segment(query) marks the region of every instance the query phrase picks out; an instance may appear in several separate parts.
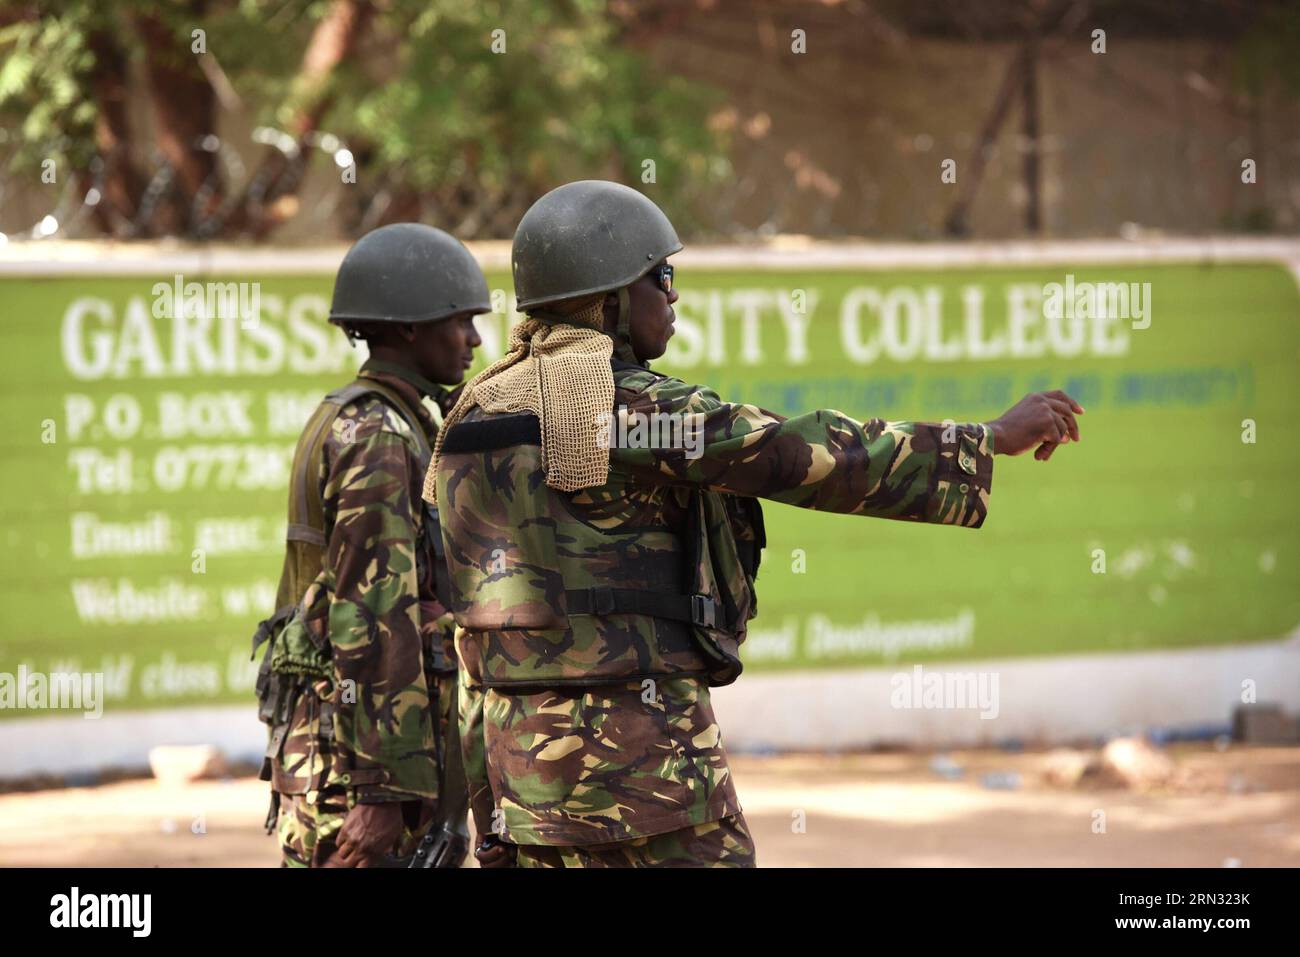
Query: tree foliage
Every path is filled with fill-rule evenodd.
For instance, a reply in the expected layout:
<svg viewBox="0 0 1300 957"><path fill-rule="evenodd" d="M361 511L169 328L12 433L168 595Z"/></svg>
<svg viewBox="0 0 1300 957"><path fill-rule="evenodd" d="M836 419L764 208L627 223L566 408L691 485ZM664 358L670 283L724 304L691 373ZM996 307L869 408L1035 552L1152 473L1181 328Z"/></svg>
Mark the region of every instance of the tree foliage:
<svg viewBox="0 0 1300 957"><path fill-rule="evenodd" d="M657 76L647 58L620 42L619 25L602 0L465 3L461 0L148 0L109 5L89 0L11 6L0 15L0 113L9 141L0 144L9 183L38 175L40 162L52 158L77 172L76 182L100 196L99 228L122 235L264 236L298 213L298 192L309 171L328 170L339 182L343 226L351 232L399 219L421 219L473 236L508 236L528 203L560 182L587 177L615 178L647 190L689 229L691 199L727 172L723 145L706 121L716 99L697 87ZM259 130L259 143L219 137L222 129ZM355 183L347 182L331 161L342 162L355 159Z"/></svg>

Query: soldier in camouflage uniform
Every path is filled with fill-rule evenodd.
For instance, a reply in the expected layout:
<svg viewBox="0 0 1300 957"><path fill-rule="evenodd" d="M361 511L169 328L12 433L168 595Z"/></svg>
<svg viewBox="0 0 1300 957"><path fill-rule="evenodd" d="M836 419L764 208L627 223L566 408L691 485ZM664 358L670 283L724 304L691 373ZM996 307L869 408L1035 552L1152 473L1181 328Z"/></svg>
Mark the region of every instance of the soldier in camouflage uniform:
<svg viewBox="0 0 1300 957"><path fill-rule="evenodd" d="M267 757L284 866L371 866L409 854L435 817L455 693L455 661L450 617L434 593L439 563L423 528L427 518L419 493L438 427L425 402L431 399L445 414L455 399L444 386L460 383L480 342L472 317L490 310L486 282L475 260L458 241L437 229L415 224L397 224L371 232L352 247L338 272L330 318L352 338L365 337L370 355L353 385L330 395L310 421L295 455L295 478L301 473L303 490L291 489L289 546L279 600L285 625L274 632L262 684L282 692Z"/></svg>
<svg viewBox="0 0 1300 957"><path fill-rule="evenodd" d="M710 687L733 681L740 670L738 648L755 608L753 585L764 540L758 498L807 509L978 528L986 517L995 452L1016 455L1038 444L1038 459L1078 436L1075 402L1060 392L1028 396L994 423L961 425L855 419L828 409L787 418L649 370L672 334L676 293L666 258L682 246L659 208L634 191L612 183L582 182L560 187L538 201L521 221L512 247L516 294L528 317L511 335L516 363L534 362L543 405L493 386L511 372L509 356L473 380L447 419L424 492L439 505L451 579L461 677L461 731L481 862L491 866L753 866L754 853L710 701ZM615 416L623 422L664 413L692 423L698 443L611 448L603 483L556 482L554 472L565 468L546 418L564 409L564 390L545 376L581 368L594 341L584 324L606 336Z"/></svg>

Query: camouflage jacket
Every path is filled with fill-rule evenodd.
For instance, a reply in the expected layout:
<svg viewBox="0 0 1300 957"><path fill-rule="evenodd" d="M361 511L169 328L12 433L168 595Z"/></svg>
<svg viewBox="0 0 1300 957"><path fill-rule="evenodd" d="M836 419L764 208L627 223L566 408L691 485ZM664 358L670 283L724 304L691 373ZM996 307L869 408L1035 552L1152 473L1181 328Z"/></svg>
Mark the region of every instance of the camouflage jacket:
<svg viewBox="0 0 1300 957"><path fill-rule="evenodd" d="M536 690L496 680L521 663L507 652L519 647L520 626L491 625L493 614L510 621L510 608L469 609L455 635L462 663L461 730L475 821L480 833L493 829L517 844L588 844L644 837L725 817L740 811L706 682L694 676L663 677L648 690L643 680L575 686L571 683ZM701 440L689 457L683 448L613 448L607 484L566 495L565 508L577 518L611 534L641 531L638 543L624 544L624 565L652 567L667 548L656 544L665 530L681 537L694 490L755 497L815 510L976 527L985 519L992 474L992 434L986 426L852 420L838 411L817 411L788 419L749 405L723 402L713 391L618 362L615 367L615 408L643 414L696 415ZM541 476L509 476L525 456L499 455L485 468L473 468L443 451L437 478L444 537L454 578L456 559L532 568L526 548L536 506L501 490L531 487L548 494ZM657 633L648 621L611 623L603 637L607 647ZM656 573L648 568L627 573L652 581ZM488 417L474 409L464 422ZM674 569L660 573L669 582Z"/></svg>
<svg viewBox="0 0 1300 957"><path fill-rule="evenodd" d="M450 707L455 664L449 617L435 597L432 559L422 537L422 464L419 448L406 419L373 393L344 406L334 420L321 463L322 501L327 544L322 571L304 595L305 625L332 654L332 680L316 680L297 701L280 759L273 764L273 789L282 793L309 793L327 786L353 790L362 802L437 797L439 746L432 717ZM418 415L431 445L438 427L420 399L431 394L447 409L447 392L398 367L369 360L360 371L398 392Z"/></svg>

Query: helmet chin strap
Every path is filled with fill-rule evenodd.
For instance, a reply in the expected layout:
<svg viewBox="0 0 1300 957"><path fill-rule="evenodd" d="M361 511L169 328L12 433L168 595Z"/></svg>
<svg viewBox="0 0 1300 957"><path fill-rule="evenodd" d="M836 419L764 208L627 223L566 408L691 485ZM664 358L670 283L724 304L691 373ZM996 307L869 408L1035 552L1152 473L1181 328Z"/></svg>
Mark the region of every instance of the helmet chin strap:
<svg viewBox="0 0 1300 957"><path fill-rule="evenodd" d="M643 362L636 357L631 341L630 324L631 311L629 290L626 286L614 291L617 297L618 309L614 332L610 336L613 341L612 357L630 363L648 367L648 363ZM587 315L591 311L585 307L574 312L563 313L543 308L530 309L527 314L529 318L548 325L561 324L588 326L600 329L601 304L605 301L603 295L592 303L591 310L595 310L594 315Z"/></svg>
<svg viewBox="0 0 1300 957"><path fill-rule="evenodd" d="M614 340L614 354L618 359L635 364L643 364L635 355L631 342L630 333L630 296L627 286L617 289L618 305L618 315Z"/></svg>

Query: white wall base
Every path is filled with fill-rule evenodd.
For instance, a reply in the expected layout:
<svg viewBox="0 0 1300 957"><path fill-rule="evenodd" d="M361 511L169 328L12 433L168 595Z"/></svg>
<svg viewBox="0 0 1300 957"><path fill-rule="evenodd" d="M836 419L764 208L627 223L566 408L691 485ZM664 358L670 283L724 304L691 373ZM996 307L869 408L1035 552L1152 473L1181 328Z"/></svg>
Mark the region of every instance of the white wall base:
<svg viewBox="0 0 1300 957"><path fill-rule="evenodd" d="M1241 645L1158 652L941 663L923 666L923 674L978 673L997 677L997 718L982 719L978 709L893 708L894 675L912 676L912 664L884 668L745 675L735 685L714 690L714 703L727 747L734 750L834 750L860 748L883 743L935 747L990 744L1011 739L1057 743L1155 727L1176 728L1227 724L1247 678L1255 681L1258 702L1279 704L1292 713L1300 711L1300 631L1287 639ZM92 720L66 715L0 721L0 778L88 772L106 768L146 766L149 749L159 744L212 744L234 760L259 760L266 741L252 704L114 713Z"/></svg>
<svg viewBox="0 0 1300 957"><path fill-rule="evenodd" d="M247 705L179 708L112 713L90 720L74 714L0 721L0 779L23 777L38 774L67 774L111 768L147 768L149 750L156 745L207 744L217 746L228 759L260 761L266 744L265 726L258 721L254 702Z"/></svg>
<svg viewBox="0 0 1300 957"><path fill-rule="evenodd" d="M912 676L913 665L847 671L744 675L736 684L714 691L715 708L727 747L746 750L849 749L888 743L940 747L990 744L1010 739L1058 743L1150 728L1182 728L1229 724L1233 708L1242 700L1242 681L1253 678L1258 702L1278 704L1293 713L1300 710L1300 631L1285 640L1186 650L938 663L923 666L924 673L973 672L997 676L998 710L996 718L982 719L979 710L892 708L893 675Z"/></svg>

